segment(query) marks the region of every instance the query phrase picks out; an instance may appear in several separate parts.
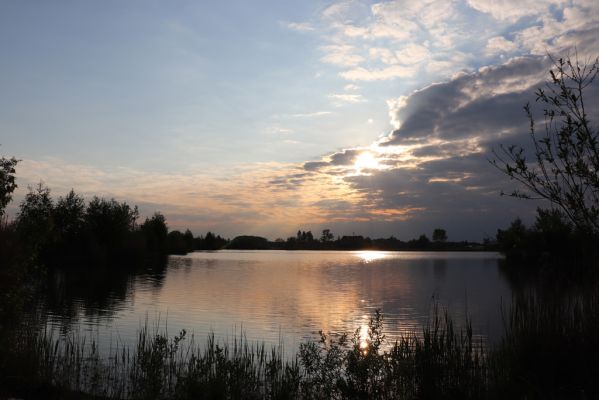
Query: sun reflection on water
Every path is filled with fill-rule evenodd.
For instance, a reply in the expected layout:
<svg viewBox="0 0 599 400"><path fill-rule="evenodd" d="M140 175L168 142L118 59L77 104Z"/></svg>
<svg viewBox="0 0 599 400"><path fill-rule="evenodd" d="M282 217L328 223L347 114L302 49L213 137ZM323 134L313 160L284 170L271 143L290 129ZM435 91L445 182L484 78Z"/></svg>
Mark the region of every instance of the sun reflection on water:
<svg viewBox="0 0 599 400"><path fill-rule="evenodd" d="M367 324L361 324L359 334L359 345L360 349L365 356L368 353L369 345L369 328Z"/></svg>
<svg viewBox="0 0 599 400"><path fill-rule="evenodd" d="M366 251L358 251L354 254L356 255L360 258L366 263L367 263L388 257L388 253L381 251L374 251L368 250Z"/></svg>

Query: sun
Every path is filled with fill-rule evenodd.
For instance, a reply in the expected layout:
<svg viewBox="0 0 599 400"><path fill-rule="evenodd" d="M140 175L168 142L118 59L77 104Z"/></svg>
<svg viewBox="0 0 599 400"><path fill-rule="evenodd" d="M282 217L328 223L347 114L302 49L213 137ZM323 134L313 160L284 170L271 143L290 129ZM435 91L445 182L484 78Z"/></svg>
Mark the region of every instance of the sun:
<svg viewBox="0 0 599 400"><path fill-rule="evenodd" d="M375 169L380 167L380 165L373 153L367 151L359 154L356 158L354 162L354 166L357 171L360 171L366 169Z"/></svg>

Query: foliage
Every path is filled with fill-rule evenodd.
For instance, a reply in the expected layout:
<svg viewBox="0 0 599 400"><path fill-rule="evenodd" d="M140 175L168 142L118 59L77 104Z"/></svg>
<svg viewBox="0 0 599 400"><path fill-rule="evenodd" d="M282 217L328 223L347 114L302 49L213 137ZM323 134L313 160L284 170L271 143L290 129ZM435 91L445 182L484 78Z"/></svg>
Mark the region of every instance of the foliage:
<svg viewBox="0 0 599 400"><path fill-rule="evenodd" d="M268 249L268 240L265 238L257 236L242 235L236 237L228 244L227 248L232 249Z"/></svg>
<svg viewBox="0 0 599 400"><path fill-rule="evenodd" d="M447 241L447 234L445 229L437 228L433 230L432 240L435 242L441 243Z"/></svg>
<svg viewBox="0 0 599 400"><path fill-rule="evenodd" d="M194 242L192 233L188 230L184 233L177 230L168 233L167 238L167 245L168 253L171 254L185 255L189 252L194 250Z"/></svg>
<svg viewBox="0 0 599 400"><path fill-rule="evenodd" d="M0 220L0 337L4 326L10 324L21 316L21 311L23 306L30 294L29 286L27 285L32 277L33 267L32 258L27 250L24 249L19 237L15 224Z"/></svg>
<svg viewBox="0 0 599 400"><path fill-rule="evenodd" d="M165 253L167 248L167 242L168 228L165 217L161 213L156 212L151 217L146 219L140 228L146 238L146 245L151 251Z"/></svg>
<svg viewBox="0 0 599 400"><path fill-rule="evenodd" d="M9 158L1 157L0 160L0 220L4 215L6 206L9 204L12 199L12 194L17 187L15 180L15 168L19 160L13 157Z"/></svg>
<svg viewBox="0 0 599 400"><path fill-rule="evenodd" d="M101 357L95 343L73 334L56 338L50 333L29 328L15 336L5 355L12 372L0 387L0 395L35 395L43 391L52 391L60 398L72 393L112 398L153 399L159 398L188 399L358 399L479 398L484 394L485 370L481 363L484 359L482 348L473 346L472 334L456 334L448 318L435 317L420 335L413 333L404 335L395 343L388 343L383 332L383 316L377 311L368 324L368 333L363 337L358 329L350 341L347 334L335 338L321 333L320 342L308 341L301 344L297 356L284 360L280 345L267 352L263 344L252 345L241 335L230 342L220 343L211 334L203 347L196 345L193 337L184 330L172 338L157 328L152 332L146 324L139 333L136 345L132 349L117 347L109 356Z"/></svg>
<svg viewBox="0 0 599 400"><path fill-rule="evenodd" d="M597 287L578 289L575 294L565 290L562 281L557 291L554 287L517 294L512 301L512 305L504 314L504 326L505 332L501 342L490 355L489 366L491 373L491 391L501 394L500 398L557 399L586 399L599 398L599 388L596 383L596 379L599 374L599 367L596 356L599 352L599 294Z"/></svg>
<svg viewBox="0 0 599 400"><path fill-rule="evenodd" d="M322 232L320 241L324 243L332 241L334 238L334 236L330 229L324 229Z"/></svg>
<svg viewBox="0 0 599 400"><path fill-rule="evenodd" d="M498 249L506 255L508 266L513 266L517 265L530 271L558 267L574 277L575 273L582 272L590 265L594 265L597 251L584 232L577 231L567 217L559 209L544 209L538 208L535 223L530 227L525 226L521 219L515 219L507 229L498 229L496 237Z"/></svg>
<svg viewBox="0 0 599 400"><path fill-rule="evenodd" d="M224 248L227 244L228 240L223 238L219 235L215 235L215 234L209 231L203 238L202 236L194 238L194 248L197 250L216 250Z"/></svg>
<svg viewBox="0 0 599 400"><path fill-rule="evenodd" d="M54 206L53 201L50 195L50 189L41 182L34 187L29 187L29 191L20 205L16 221L20 235L31 251L35 253L42 250L52 239L52 233L54 229L54 223L53 214Z"/></svg>
<svg viewBox="0 0 599 400"><path fill-rule="evenodd" d="M84 198L76 193L75 193L73 189L64 197L59 197L53 210L53 216L56 232L60 240L69 241L80 235L84 232L85 226L86 210Z"/></svg>
<svg viewBox="0 0 599 400"><path fill-rule="evenodd" d="M109 200L95 196L88 204L85 215L85 223L90 234L101 243L106 244L116 244L123 240L127 233L135 229L135 225L139 214L137 206L132 207L124 202L120 203L113 199Z"/></svg>
<svg viewBox="0 0 599 400"><path fill-rule="evenodd" d="M20 205L20 209L15 222L19 238L18 242L41 264L48 266L71 266L83 263L101 266L129 264L136 265L151 261L163 260L167 253L185 254L194 250L195 240L191 231L187 230L184 234L177 231L169 233L164 216L157 212L138 227L137 221L139 214L138 208L127 203L105 198L94 197L86 204L84 198L71 190L67 195L59 197L55 203L48 188L41 182L30 190Z"/></svg>
<svg viewBox="0 0 599 400"><path fill-rule="evenodd" d="M94 396L110 398L153 399L157 398L190 399L487 399L519 398L534 399L560 398L577 399L596 398L599 394L596 379L599 369L596 359L599 349L599 299L596 287L574 294L536 291L517 294L504 316L504 337L498 345L488 346L476 341L470 323L458 331L449 316L435 307L428 324L419 332L405 332L393 343L385 338L382 315L376 312L369 322L366 336L358 329L351 340L348 335L320 335L320 340L302 343L296 358L283 359L283 349L279 346L267 352L263 344L250 344L242 335L229 342L218 342L212 334L201 347L184 330L174 337L156 327L153 332L146 325L140 330L136 344L131 348L114 346L109 355L100 355L96 343L74 334L58 337L28 325L0 348L0 397L18 396L36 398L53 392L56 398Z"/></svg>
<svg viewBox="0 0 599 400"><path fill-rule="evenodd" d="M496 167L512 179L521 183L525 191L515 190L511 195L520 198L530 199L535 198L548 200L554 208L559 209L578 230L592 234L599 234L599 132L593 129L587 113L587 106L585 92L595 79L599 71L599 58L592 62L580 63L577 58L566 57L554 61L554 66L550 73L551 78L544 89L538 89L535 100L543 105L544 121L544 133L538 134L532 110L529 103L524 107L530 123L530 134L535 154L530 158L524 149L518 146L500 147L500 151L494 151L495 159L491 161Z"/></svg>

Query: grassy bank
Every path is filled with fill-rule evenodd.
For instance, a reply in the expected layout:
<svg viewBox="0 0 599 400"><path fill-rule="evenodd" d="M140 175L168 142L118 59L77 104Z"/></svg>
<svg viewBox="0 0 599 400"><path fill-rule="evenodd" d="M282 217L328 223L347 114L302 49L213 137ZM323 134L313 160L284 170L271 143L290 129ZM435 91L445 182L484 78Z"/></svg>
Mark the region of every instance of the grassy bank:
<svg viewBox="0 0 599 400"><path fill-rule="evenodd" d="M320 340L303 343L294 358L284 357L281 346L270 349L249 342L242 336L228 343L220 342L212 336L198 344L192 336L183 331L173 336L156 328L143 327L133 348L114 347L108 356L99 354L95 342L77 336L57 337L32 327L17 331L2 344L0 395L6 397L36 398L227 399L468 399L590 399L599 397L597 384L599 347L599 298L595 292L585 295L570 295L550 303L541 299L539 293L530 293L515 299L512 307L504 312L505 334L500 344L489 349L474 341L471 328L456 329L447 314L436 311L422 331L403 335L391 344L384 335L382 316L378 313L371 319L367 338L358 334L332 337L321 334Z"/></svg>

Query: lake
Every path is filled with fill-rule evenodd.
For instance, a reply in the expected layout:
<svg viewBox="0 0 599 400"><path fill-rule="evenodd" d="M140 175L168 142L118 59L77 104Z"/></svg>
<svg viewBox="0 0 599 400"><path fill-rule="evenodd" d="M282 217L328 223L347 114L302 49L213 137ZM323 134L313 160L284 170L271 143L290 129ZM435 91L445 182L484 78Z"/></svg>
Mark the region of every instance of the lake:
<svg viewBox="0 0 599 400"><path fill-rule="evenodd" d="M448 312L459 326L464 326L467 317L471 320L475 336L483 342L496 342L502 335L501 305L510 305L511 290L499 267L501 254L486 252L413 252L347 251L225 251L195 252L185 256L170 256L165 267L134 273L126 272L114 273L82 271L54 272L48 278L47 293L38 307L49 328L64 333L75 332L96 337L102 347L134 343L140 327L147 322L150 327L159 326L173 336L183 328L194 334L196 342L204 340L212 332L218 340L229 340L243 332L247 339L272 345L283 344L285 351L294 352L303 341L316 338L319 330L335 334L363 329L376 309L383 313L386 337L392 340L402 332L419 331L427 322L435 305Z"/></svg>

